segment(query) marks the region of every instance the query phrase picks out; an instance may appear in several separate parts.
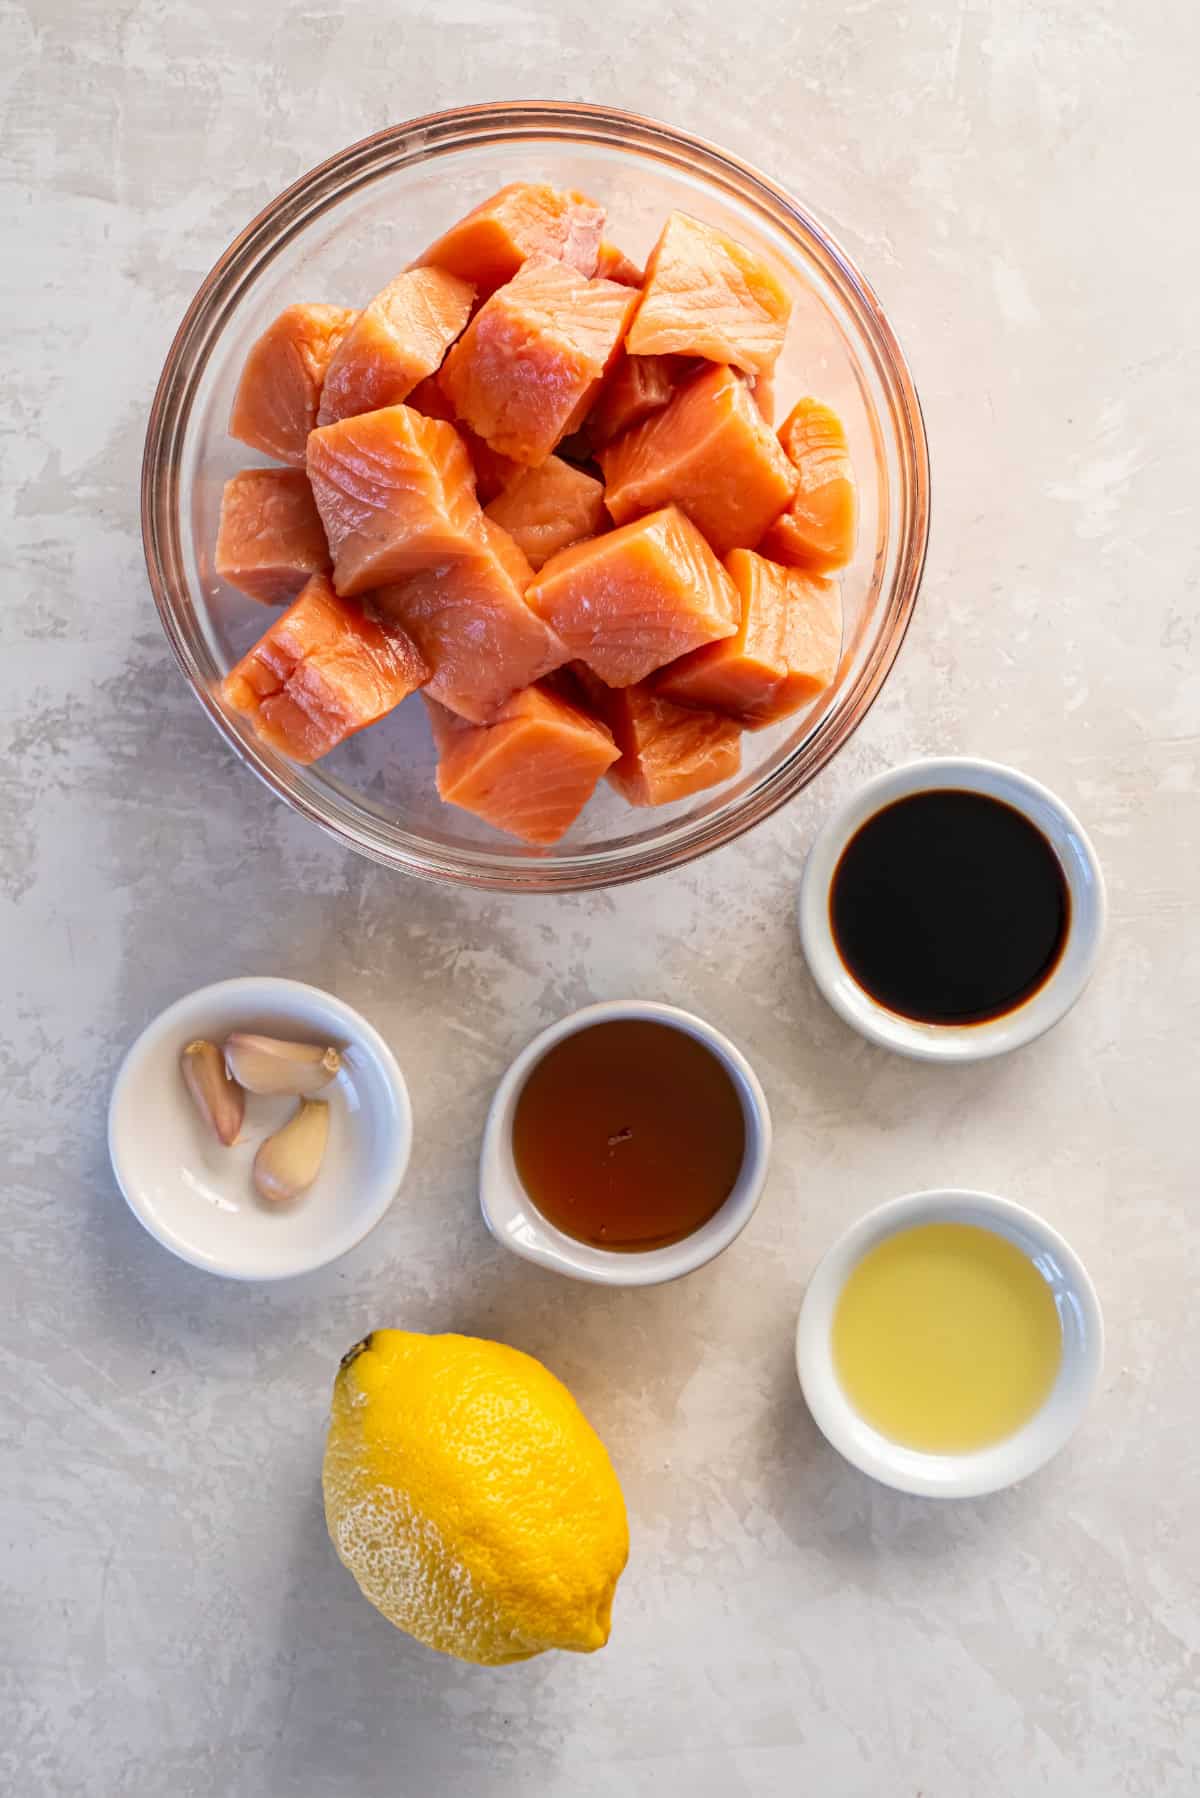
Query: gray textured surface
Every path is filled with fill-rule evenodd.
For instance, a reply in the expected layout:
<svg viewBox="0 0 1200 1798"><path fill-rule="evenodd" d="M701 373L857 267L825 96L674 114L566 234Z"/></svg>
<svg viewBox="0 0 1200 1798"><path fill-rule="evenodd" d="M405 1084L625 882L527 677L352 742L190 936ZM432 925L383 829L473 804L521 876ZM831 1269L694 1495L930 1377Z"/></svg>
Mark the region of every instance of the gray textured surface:
<svg viewBox="0 0 1200 1798"><path fill-rule="evenodd" d="M691 9L513 3L202 5L10 2L3 10L4 382L0 812L4 985L2 1108L0 1786L22 1797L332 1798L821 1794L821 1798L1100 1798L1193 1792L1200 1744L1195 1047L1200 1017L1197 593L1194 117L1200 34L1184 5L803 4L740 0L730 29ZM443 103L529 92L628 104L723 140L799 190L873 275L913 360L928 414L935 470L935 540L917 623L887 692L848 752L783 817L720 856L651 886L554 903L469 899L401 883L335 852L234 765L167 662L139 562L135 474L146 407L168 338L198 278L242 221L298 171L372 127ZM495 1333L541 1355L570 1382L611 1446L627 1491L635 1540L608 1650L495 1672L455 1668L405 1642L361 1602L324 1541L316 1480L329 1380L343 1347L379 1322ZM818 1441L793 1383L790 1333L807 1272L834 1231L880 1197L943 1179L989 1187L1041 1207L1078 1245L1102 1290L1112 1346L1100 1404L1068 1454L1021 1490L944 1510L870 1487ZM854 1040L817 1001L799 963L790 906L806 843L840 791L895 758L941 749L1010 758L1060 789L1089 823L1111 879L1112 937L1096 984L1058 1032L1010 1062L951 1074L902 1064ZM310 977L367 1009L408 1069L420 1126L413 1176L387 1223L340 1266L276 1291L225 1286L170 1260L128 1216L107 1175L102 1118L111 1071L139 1024L187 986L251 969ZM495 1250L475 1215L472 1165L487 1092L512 1049L567 1005L631 991L684 1001L731 1030L754 1060L775 1105L779 1155L758 1219L728 1257L678 1288L616 1296L564 1286Z"/></svg>

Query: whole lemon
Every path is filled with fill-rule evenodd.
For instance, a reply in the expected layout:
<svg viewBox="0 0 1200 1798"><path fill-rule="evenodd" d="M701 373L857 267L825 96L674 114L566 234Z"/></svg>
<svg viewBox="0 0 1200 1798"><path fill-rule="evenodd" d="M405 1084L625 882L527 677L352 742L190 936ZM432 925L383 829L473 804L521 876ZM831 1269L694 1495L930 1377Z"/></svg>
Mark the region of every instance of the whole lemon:
<svg viewBox="0 0 1200 1798"><path fill-rule="evenodd" d="M608 1640L613 1595L629 1550L624 1500L605 1448L563 1384L535 1359L504 1344L455 1334L429 1335L379 1329L346 1354L335 1382L323 1473L326 1521L333 1544L365 1595L392 1623L434 1649L473 1662L493 1665L525 1659L551 1648L591 1653Z"/></svg>

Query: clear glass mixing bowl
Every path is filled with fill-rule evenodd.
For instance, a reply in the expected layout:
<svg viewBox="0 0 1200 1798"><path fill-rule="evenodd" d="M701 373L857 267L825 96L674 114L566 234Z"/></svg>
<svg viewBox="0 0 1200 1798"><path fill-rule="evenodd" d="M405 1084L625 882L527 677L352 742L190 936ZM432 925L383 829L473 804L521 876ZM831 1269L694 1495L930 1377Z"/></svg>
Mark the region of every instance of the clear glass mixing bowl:
<svg viewBox="0 0 1200 1798"><path fill-rule="evenodd" d="M352 146L303 177L262 212L225 252L197 292L171 347L150 414L142 481L143 530L149 576L163 625L183 671L212 720L256 774L301 813L357 851L408 874L501 890L563 891L599 887L666 870L730 841L784 804L836 753L865 715L897 655L917 594L927 538L929 491L927 449L916 391L899 346L875 295L846 255L797 203L764 176L709 144L640 117L591 106L532 102L466 107L391 128ZM845 419L862 495L858 552L844 579L846 632L840 678L810 712L767 732L746 735L741 777L670 808L634 811L605 784L565 840L551 851L527 849L438 800L425 710L415 699L314 766L298 767L264 747L219 703L215 684L264 627L264 611L216 579L213 554L223 482L256 457L225 434L232 396L247 348L277 312L297 300L359 305L453 220L501 185L525 177L586 190L608 205L610 237L639 260L648 252L668 211L680 208L770 252L791 278L797 304L776 384L781 413L804 392L829 401Z"/></svg>

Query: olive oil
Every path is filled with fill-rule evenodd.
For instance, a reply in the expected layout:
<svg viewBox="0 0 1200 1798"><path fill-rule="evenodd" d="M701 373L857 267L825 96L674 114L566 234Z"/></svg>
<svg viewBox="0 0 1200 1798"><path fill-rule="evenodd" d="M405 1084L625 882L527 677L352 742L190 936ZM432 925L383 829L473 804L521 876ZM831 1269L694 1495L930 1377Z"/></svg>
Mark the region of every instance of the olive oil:
<svg viewBox="0 0 1200 1798"><path fill-rule="evenodd" d="M745 1122L738 1090L722 1063L704 1044L683 1030L646 1019L615 1019L580 1030L551 1047L527 1077L515 1107L512 1141L518 1175L531 1200L551 1224L580 1241L609 1250L645 1251L675 1242L695 1232L719 1210L734 1188L745 1154Z"/></svg>
<svg viewBox="0 0 1200 1798"><path fill-rule="evenodd" d="M965 1452L989 1446L1018 1430L1042 1406L1054 1384L1063 1354L1061 1326L1051 1289L1029 1257L1004 1235L973 1224L931 1223L896 1232L867 1252L848 1277L834 1313L832 1344L835 1372L848 1399L867 1423L898 1444L926 1452Z"/></svg>

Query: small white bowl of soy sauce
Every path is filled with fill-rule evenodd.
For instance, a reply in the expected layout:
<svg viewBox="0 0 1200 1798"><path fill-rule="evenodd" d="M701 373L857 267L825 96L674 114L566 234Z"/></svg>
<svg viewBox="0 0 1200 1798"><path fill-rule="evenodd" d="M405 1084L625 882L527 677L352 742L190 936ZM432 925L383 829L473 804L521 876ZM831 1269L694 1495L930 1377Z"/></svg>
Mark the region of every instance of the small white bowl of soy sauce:
<svg viewBox="0 0 1200 1798"><path fill-rule="evenodd" d="M941 1062L975 1061L1006 1053L1036 1039L1060 1020L1082 994L1097 962L1107 916L1103 877L1093 846L1079 821L1061 800L1033 778L1003 765L970 758L937 758L908 764L875 778L853 794L824 826L810 850L799 893L799 925L806 961L822 994L845 1021L873 1042L913 1058Z"/></svg>

